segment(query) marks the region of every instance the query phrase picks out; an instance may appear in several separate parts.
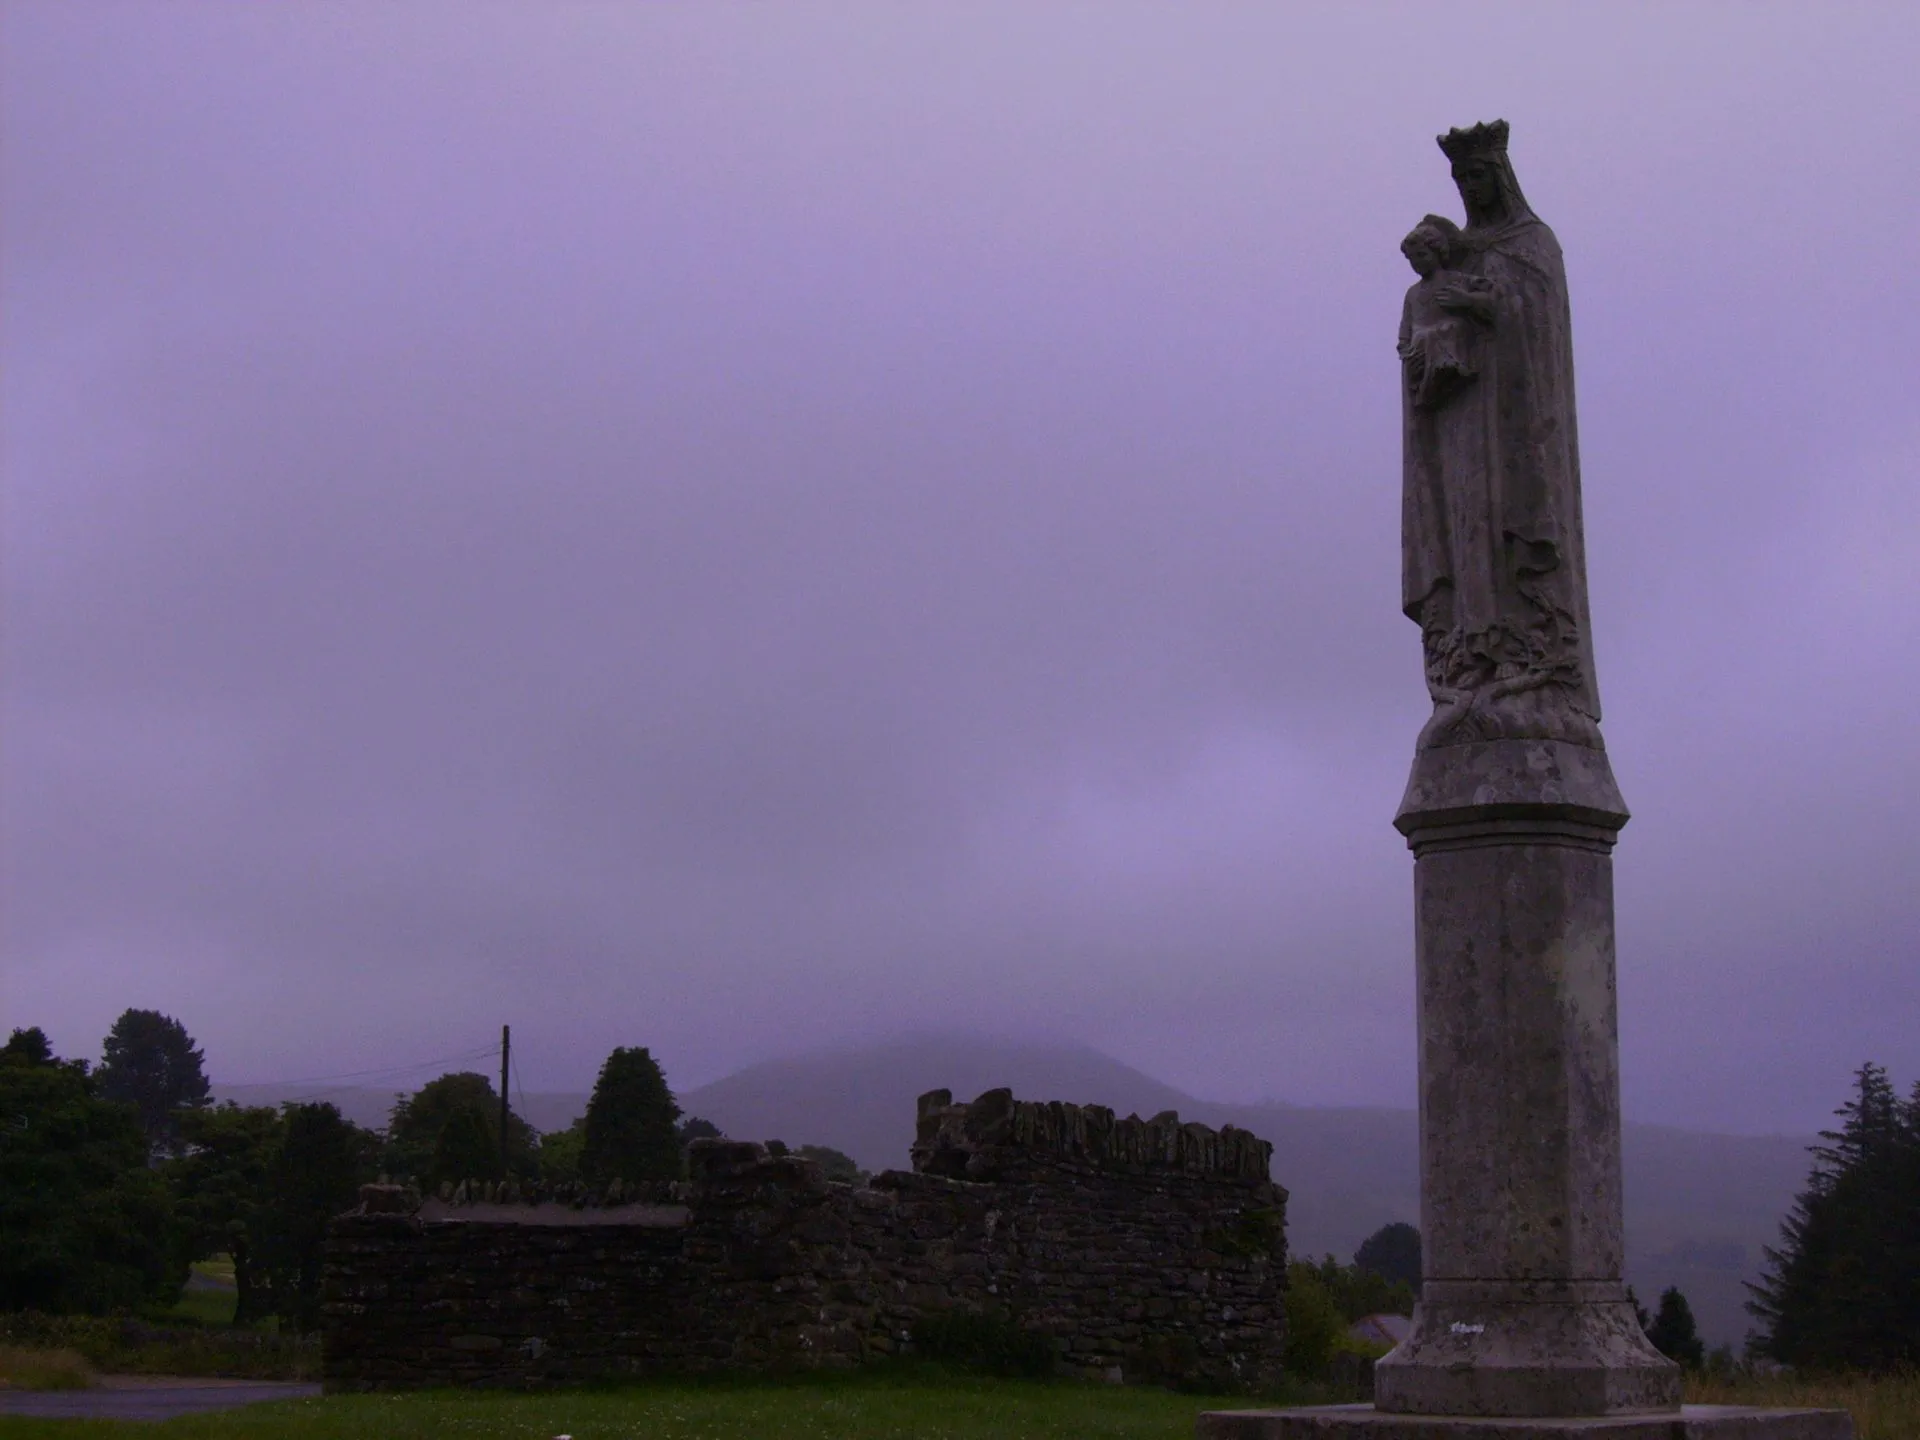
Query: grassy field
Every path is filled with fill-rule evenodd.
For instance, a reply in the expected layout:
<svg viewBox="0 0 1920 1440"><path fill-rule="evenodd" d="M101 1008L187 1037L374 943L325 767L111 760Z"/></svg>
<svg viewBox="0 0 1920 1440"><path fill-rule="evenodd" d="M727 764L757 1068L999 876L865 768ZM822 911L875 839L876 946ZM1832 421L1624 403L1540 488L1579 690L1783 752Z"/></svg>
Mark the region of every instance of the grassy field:
<svg viewBox="0 0 1920 1440"><path fill-rule="evenodd" d="M1859 1377L1815 1378L1744 1376L1730 1381L1698 1376L1689 1379L1686 1397L1688 1403L1847 1409L1853 1416L1857 1440L1920 1440L1920 1372L1874 1378Z"/></svg>
<svg viewBox="0 0 1920 1440"><path fill-rule="evenodd" d="M665 1383L535 1394L452 1392L331 1398L270 1404L158 1424L0 1418L0 1440L337 1440L550 1440L561 1435L576 1440L933 1440L1189 1440L1198 1411L1280 1402L1070 1383L973 1378L929 1370L763 1382ZM1750 1379L1692 1383L1687 1399L1695 1403L1837 1406L1853 1411L1860 1440L1920 1440L1920 1377L1869 1380Z"/></svg>
<svg viewBox="0 0 1920 1440"><path fill-rule="evenodd" d="M1189 1440L1199 1409L1248 1402L1138 1388L918 1374L812 1379L787 1383L679 1383L527 1395L456 1393L329 1397L322 1400L283 1402L157 1424L0 1418L2 1440L131 1440L135 1436L162 1440L436 1440L548 1440L560 1434L587 1440L909 1440Z"/></svg>
<svg viewBox="0 0 1920 1440"><path fill-rule="evenodd" d="M232 1262L224 1256L193 1264L189 1281L178 1303L160 1318L211 1327L223 1327L232 1324L237 1302Z"/></svg>

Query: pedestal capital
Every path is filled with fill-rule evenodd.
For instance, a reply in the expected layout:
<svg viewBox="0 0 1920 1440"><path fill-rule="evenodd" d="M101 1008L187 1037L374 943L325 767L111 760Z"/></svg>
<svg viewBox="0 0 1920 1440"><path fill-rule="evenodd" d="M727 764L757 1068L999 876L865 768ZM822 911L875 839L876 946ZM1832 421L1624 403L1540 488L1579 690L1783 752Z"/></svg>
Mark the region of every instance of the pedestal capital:
<svg viewBox="0 0 1920 1440"><path fill-rule="evenodd" d="M1567 841L1608 848L1629 817L1604 749L1557 740L1497 739L1434 747L1418 751L1394 823L1417 853L1431 844L1500 834L1519 839L1531 830L1544 839L1562 834Z"/></svg>

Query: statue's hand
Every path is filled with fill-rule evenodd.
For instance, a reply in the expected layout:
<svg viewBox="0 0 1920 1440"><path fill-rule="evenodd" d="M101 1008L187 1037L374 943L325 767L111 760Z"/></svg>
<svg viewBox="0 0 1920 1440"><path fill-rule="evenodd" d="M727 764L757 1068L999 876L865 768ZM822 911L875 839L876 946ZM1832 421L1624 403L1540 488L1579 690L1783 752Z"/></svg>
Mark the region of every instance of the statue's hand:
<svg viewBox="0 0 1920 1440"><path fill-rule="evenodd" d="M1433 294L1434 301L1442 308L1452 312L1468 313L1482 319L1492 319L1493 308L1490 294L1471 286L1463 280L1451 279L1436 284Z"/></svg>

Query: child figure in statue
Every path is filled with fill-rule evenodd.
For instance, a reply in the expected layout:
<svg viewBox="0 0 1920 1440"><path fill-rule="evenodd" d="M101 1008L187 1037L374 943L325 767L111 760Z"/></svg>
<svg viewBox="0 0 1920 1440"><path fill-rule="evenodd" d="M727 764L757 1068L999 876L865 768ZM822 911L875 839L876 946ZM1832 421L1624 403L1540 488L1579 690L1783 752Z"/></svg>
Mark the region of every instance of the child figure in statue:
<svg viewBox="0 0 1920 1440"><path fill-rule="evenodd" d="M1428 214L1402 241L1401 250L1420 279L1408 290L1399 349L1413 406L1420 409L1436 409L1473 380L1478 372L1473 360L1472 311L1491 308L1491 285L1485 280L1455 270L1465 248L1460 229L1444 217Z"/></svg>

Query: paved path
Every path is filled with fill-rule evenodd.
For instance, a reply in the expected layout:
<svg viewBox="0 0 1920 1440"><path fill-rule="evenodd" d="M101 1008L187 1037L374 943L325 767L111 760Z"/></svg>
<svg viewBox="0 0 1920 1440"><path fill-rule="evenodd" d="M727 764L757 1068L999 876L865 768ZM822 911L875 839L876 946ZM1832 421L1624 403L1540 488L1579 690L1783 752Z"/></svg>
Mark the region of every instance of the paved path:
<svg viewBox="0 0 1920 1440"><path fill-rule="evenodd" d="M232 1408L265 1401L319 1396L319 1384L156 1376L102 1376L95 1389L64 1391L33 1391L0 1389L0 1414L57 1418L104 1418L134 1420L164 1420L180 1415Z"/></svg>

